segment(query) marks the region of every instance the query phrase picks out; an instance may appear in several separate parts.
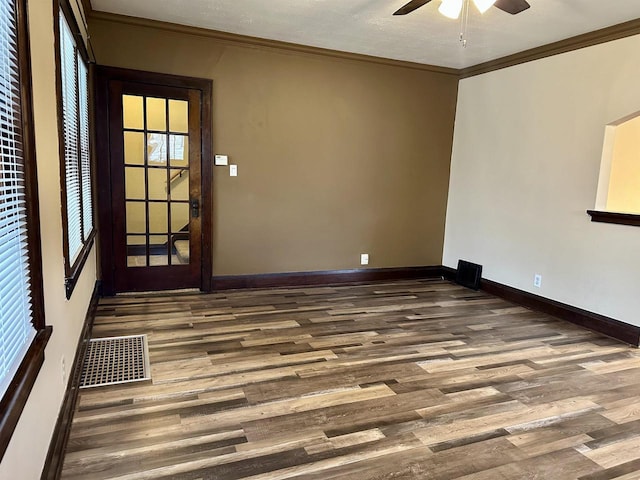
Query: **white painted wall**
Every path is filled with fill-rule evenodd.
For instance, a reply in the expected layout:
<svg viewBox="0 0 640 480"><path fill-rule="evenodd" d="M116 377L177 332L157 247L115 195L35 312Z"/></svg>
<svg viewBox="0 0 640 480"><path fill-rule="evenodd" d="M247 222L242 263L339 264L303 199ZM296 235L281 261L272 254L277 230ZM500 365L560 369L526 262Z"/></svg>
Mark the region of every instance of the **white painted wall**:
<svg viewBox="0 0 640 480"><path fill-rule="evenodd" d="M0 479L23 480L39 480L63 398L67 379L62 377L61 357L65 356L67 376L70 370L96 278L96 268L95 247L90 255L70 301L65 298L63 261L60 180L54 50L53 15L53 0L29 0L29 18L31 37L35 128L43 259L43 274L46 324L53 326L53 334L45 350L45 361L0 466Z"/></svg>
<svg viewBox="0 0 640 480"><path fill-rule="evenodd" d="M485 278L640 326L640 228L591 222L585 211L594 208L605 125L640 109L640 35L465 79L460 82L452 159L443 263L454 268L460 258L483 264ZM535 272L543 276L541 289L532 287Z"/></svg>

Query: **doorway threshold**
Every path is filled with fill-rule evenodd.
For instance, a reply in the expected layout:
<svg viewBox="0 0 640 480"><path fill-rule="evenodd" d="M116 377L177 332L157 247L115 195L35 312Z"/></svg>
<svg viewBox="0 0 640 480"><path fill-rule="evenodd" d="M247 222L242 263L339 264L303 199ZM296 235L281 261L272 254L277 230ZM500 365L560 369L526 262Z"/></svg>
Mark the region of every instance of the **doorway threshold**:
<svg viewBox="0 0 640 480"><path fill-rule="evenodd" d="M121 292L114 295L117 297L126 297L141 296L164 295L183 294L202 293L199 288L186 288L184 289L162 290L147 291L137 292Z"/></svg>

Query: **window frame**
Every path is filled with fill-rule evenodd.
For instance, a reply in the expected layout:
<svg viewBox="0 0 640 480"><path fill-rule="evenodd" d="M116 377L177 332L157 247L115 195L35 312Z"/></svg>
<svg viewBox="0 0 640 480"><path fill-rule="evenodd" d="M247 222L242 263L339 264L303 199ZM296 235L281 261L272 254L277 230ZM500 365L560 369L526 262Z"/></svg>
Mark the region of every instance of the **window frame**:
<svg viewBox="0 0 640 480"><path fill-rule="evenodd" d="M591 222L607 223L631 226L640 226L640 215L638 214L623 213L598 210L587 210L587 214L591 217Z"/></svg>
<svg viewBox="0 0 640 480"><path fill-rule="evenodd" d="M627 115L606 125L604 132L603 148L596 193L596 205L594 209L587 210L586 212L591 218L591 222L605 223L632 226L640 226L640 213L624 212L616 211L610 208L608 200L611 183L610 175L616 158L615 153L615 146L619 127L628 122L640 118L640 112L636 112Z"/></svg>
<svg viewBox="0 0 640 480"><path fill-rule="evenodd" d="M96 234L96 219L94 177L95 164L93 158L93 143L89 132L89 147L90 183L92 214L92 227L90 232L84 232L82 247L73 263L69 251L69 225L67 211L66 164L64 130L64 115L61 46L60 15L64 15L75 41L75 51L85 64L87 71L87 96L86 101L89 109L88 122L88 131L92 130L91 100L92 70L90 66L89 56L75 16L68 0L57 0L53 2L54 14L55 53L56 67L56 87L58 100L58 124L60 135L59 147L60 165L61 209L63 232L63 250L65 269L65 284L66 298L70 299L92 248ZM84 191L82 165L81 148L78 148L78 165L80 208L80 229L84 230ZM78 133L81 129L79 108L78 104ZM79 83L76 70L76 85L79 90Z"/></svg>
<svg viewBox="0 0 640 480"><path fill-rule="evenodd" d="M33 113L32 94L32 81L30 59L29 30L27 15L27 0L13 0L17 9L18 65L20 80L23 148L23 157L25 180L25 199L27 234L27 243L29 255L30 282L32 309L32 322L36 331L36 335L28 349L0 402L0 411L5 412L0 419L0 459L4 456L16 426L44 361L44 351L52 332L52 327L45 325L42 271L41 238L40 232Z"/></svg>

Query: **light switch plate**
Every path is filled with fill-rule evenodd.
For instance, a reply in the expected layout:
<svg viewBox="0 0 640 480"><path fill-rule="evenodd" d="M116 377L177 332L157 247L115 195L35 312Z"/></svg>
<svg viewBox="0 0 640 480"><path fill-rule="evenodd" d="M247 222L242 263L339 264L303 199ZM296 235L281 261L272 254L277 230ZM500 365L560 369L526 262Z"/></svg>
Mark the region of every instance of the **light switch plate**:
<svg viewBox="0 0 640 480"><path fill-rule="evenodd" d="M215 165L218 166L224 166L228 165L228 156L226 155L215 155Z"/></svg>
<svg viewBox="0 0 640 480"><path fill-rule="evenodd" d="M233 164L229 166L230 168L230 176L234 176L232 177L238 176L238 170L237 165L233 165Z"/></svg>

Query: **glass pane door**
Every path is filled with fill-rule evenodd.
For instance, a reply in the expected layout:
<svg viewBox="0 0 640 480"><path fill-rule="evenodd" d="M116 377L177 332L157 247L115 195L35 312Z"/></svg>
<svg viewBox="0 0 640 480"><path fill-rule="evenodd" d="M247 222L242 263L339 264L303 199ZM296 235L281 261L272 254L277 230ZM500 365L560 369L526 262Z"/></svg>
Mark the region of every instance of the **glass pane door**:
<svg viewBox="0 0 640 480"><path fill-rule="evenodd" d="M206 291L210 289L212 278L212 214L211 116L212 112L211 81L106 67L97 67L96 104L97 132L99 212L100 216L101 266L104 288L107 295L123 292L168 290L198 287Z"/></svg>

